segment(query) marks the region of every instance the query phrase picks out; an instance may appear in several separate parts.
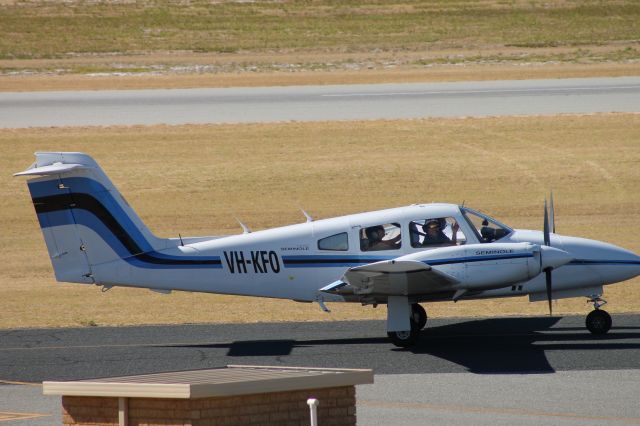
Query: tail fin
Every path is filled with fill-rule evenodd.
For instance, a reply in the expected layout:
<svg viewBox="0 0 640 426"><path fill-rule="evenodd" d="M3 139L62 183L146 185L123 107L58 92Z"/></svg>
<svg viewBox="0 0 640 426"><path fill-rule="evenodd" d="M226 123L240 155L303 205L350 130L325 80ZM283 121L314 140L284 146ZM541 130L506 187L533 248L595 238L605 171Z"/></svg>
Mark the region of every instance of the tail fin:
<svg viewBox="0 0 640 426"><path fill-rule="evenodd" d="M40 176L27 182L56 276L57 281L84 283L94 283L98 281L94 275L94 267L120 259L139 262L149 261L153 253L170 245L169 240L156 238L143 223L95 161L87 154L68 152L37 152L35 163L25 171L15 174L15 176Z"/></svg>

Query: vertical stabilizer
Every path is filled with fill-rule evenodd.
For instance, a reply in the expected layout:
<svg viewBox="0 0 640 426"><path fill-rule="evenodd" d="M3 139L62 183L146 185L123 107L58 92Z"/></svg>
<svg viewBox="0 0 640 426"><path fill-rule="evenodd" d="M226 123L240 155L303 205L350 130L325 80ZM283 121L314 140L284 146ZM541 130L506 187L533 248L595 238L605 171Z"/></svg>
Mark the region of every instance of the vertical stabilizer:
<svg viewBox="0 0 640 426"><path fill-rule="evenodd" d="M96 266L122 259L138 260L148 258L149 254L166 247L169 240L159 239L152 234L117 190L96 162L87 154L70 152L37 152L36 161L30 168L15 176L41 176L28 180L28 186L54 269L58 281L85 283L97 282L94 272Z"/></svg>

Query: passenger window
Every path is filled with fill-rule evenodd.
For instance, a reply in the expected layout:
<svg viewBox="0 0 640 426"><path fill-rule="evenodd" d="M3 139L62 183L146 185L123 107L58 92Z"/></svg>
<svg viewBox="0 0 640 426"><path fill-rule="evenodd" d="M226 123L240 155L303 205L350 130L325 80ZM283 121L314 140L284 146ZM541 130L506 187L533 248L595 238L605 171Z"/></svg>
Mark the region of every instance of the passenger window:
<svg viewBox="0 0 640 426"><path fill-rule="evenodd" d="M348 236L346 232L337 234L318 240L318 250L344 251L348 251Z"/></svg>
<svg viewBox="0 0 640 426"><path fill-rule="evenodd" d="M401 229L399 223L389 223L363 228L360 232L360 246L362 251L395 250L401 248Z"/></svg>
<svg viewBox="0 0 640 426"><path fill-rule="evenodd" d="M435 246L450 246L463 244L467 241L462 231L459 230L459 226L456 220L451 217L444 217L440 218L430 218L412 221L409 225L410 238L412 247L417 248Z"/></svg>

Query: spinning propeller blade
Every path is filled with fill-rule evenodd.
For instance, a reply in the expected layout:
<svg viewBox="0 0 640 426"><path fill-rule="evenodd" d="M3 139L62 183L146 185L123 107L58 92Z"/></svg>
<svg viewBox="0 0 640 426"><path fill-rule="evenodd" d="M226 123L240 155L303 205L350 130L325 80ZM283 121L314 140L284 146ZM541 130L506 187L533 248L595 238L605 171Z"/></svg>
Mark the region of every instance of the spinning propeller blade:
<svg viewBox="0 0 640 426"><path fill-rule="evenodd" d="M544 209L544 223L543 227L544 237L544 243L546 246L550 246L550 242L549 223L549 219L546 199L545 198Z"/></svg>
<svg viewBox="0 0 640 426"><path fill-rule="evenodd" d="M546 289L550 316L552 316L552 267L548 267L544 269L546 282ZM544 223L543 227L544 237L544 243L546 246L550 246L549 219L547 207L547 202L545 198L544 209Z"/></svg>
<svg viewBox="0 0 640 426"><path fill-rule="evenodd" d="M550 268L546 268L545 270L546 286L549 310L549 315L552 316L552 279L551 275L552 273L552 269Z"/></svg>
<svg viewBox="0 0 640 426"><path fill-rule="evenodd" d="M555 223L554 204L553 195L553 191L550 191L550 210L549 214L550 218L550 229L552 233L556 233Z"/></svg>

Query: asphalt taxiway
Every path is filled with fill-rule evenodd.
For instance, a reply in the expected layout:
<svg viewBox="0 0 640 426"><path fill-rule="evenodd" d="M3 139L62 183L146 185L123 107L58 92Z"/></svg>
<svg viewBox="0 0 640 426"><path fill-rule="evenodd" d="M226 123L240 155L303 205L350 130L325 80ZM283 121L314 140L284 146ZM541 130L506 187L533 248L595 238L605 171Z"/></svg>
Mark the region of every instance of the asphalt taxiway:
<svg viewBox="0 0 640 426"><path fill-rule="evenodd" d="M429 83L340 85L245 88L211 88L154 90L87 91L0 93L0 128L51 126L185 124L190 123L235 123L289 121L401 119L425 117L489 116L573 113L619 112L640 112L640 77L618 77L613 78L582 78L562 79Z"/></svg>
<svg viewBox="0 0 640 426"><path fill-rule="evenodd" d="M395 348L384 336L384 322L374 321L120 327L100 327L65 329L24 329L0 331L0 381L0 411L49 415L45 417L11 421L20 425L45 425L56 419L56 400L39 396L39 388L15 383L73 379L216 367L231 364L303 366L353 368L373 368L376 384L357 387L359 424L424 424L427 417L436 424L640 424L640 404L636 403L640 390L640 315L614 315L614 327L608 335L595 337L585 330L583 316L431 320L418 345L408 350ZM14 402L18 393L24 395L21 405Z"/></svg>

